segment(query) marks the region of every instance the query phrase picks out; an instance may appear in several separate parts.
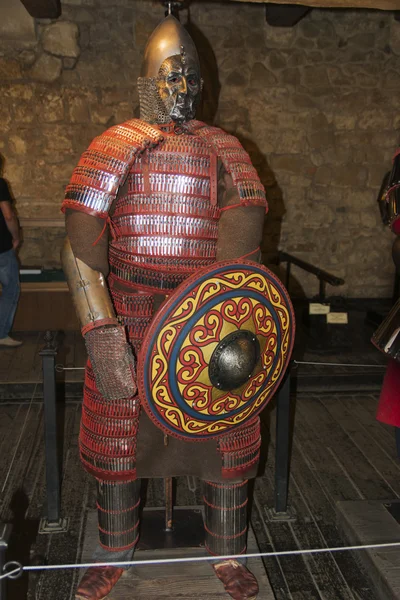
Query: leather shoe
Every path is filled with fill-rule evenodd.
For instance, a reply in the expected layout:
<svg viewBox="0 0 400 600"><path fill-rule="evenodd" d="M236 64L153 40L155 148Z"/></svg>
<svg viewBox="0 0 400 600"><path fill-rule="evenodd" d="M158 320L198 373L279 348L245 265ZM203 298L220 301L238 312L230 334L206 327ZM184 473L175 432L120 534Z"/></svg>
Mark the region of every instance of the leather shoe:
<svg viewBox="0 0 400 600"><path fill-rule="evenodd" d="M92 567L87 570L83 576L78 586L75 597L75 600L101 600L107 596L113 588L123 573L124 569L119 567L107 566L109 567Z"/></svg>
<svg viewBox="0 0 400 600"><path fill-rule="evenodd" d="M11 347L9 348L21 346L23 342L14 339L9 336L0 339L0 346Z"/></svg>
<svg viewBox="0 0 400 600"><path fill-rule="evenodd" d="M223 582L226 592L235 600L255 600L259 591L258 583L254 575L242 564L235 560L226 560L212 565L217 577Z"/></svg>

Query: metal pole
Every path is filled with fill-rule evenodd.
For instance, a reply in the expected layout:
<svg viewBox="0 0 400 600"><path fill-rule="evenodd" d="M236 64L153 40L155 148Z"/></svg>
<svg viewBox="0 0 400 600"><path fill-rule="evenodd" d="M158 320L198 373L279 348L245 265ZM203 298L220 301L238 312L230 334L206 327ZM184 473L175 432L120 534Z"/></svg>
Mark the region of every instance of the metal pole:
<svg viewBox="0 0 400 600"><path fill-rule="evenodd" d="M45 335L46 347L39 353L42 358L43 374L44 421L45 452L46 462L47 522L48 524L53 523L60 524L60 483L57 440L56 388L55 362L57 353L57 348L53 342L53 334L48 330Z"/></svg>
<svg viewBox="0 0 400 600"><path fill-rule="evenodd" d="M165 504L165 531L170 533L173 529L173 478L164 478Z"/></svg>
<svg viewBox="0 0 400 600"><path fill-rule="evenodd" d="M275 472L275 513L283 513L287 512L288 487L289 471L289 441L290 419L290 364L289 367L279 391L277 399L276 432Z"/></svg>
<svg viewBox="0 0 400 600"><path fill-rule="evenodd" d="M325 281L321 279L319 281L319 298L320 302L323 302L325 299Z"/></svg>

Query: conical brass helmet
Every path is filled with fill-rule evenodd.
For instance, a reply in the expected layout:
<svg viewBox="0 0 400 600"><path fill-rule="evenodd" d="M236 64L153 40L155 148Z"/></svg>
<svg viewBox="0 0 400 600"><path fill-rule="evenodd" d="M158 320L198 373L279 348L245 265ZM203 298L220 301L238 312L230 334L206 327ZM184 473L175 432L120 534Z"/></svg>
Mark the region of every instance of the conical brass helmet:
<svg viewBox="0 0 400 600"><path fill-rule="evenodd" d="M198 54L195 45L188 32L174 16L170 14L158 25L150 37L145 49L141 73L141 77L146 78L157 77L160 68L163 62L168 58L175 55L184 55L186 63L191 63L200 75L200 66Z"/></svg>

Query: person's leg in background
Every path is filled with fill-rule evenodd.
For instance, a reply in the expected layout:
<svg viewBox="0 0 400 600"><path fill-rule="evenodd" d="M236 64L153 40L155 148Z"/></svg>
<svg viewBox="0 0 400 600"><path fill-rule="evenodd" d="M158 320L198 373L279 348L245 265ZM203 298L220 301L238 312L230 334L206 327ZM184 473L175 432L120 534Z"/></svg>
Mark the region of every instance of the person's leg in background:
<svg viewBox="0 0 400 600"><path fill-rule="evenodd" d="M18 262L14 250L13 249L0 254L0 281L2 288L2 292L0 298L0 345L10 347L18 346L22 343L13 339L9 336L15 315L20 294L19 271Z"/></svg>

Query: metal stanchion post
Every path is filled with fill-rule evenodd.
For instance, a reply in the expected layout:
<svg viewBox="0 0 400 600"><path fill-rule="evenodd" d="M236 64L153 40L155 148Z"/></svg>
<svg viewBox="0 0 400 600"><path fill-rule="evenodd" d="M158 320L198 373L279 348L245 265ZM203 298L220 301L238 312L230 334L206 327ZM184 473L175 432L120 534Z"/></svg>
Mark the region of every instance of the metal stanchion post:
<svg viewBox="0 0 400 600"><path fill-rule="evenodd" d="M57 418L56 395L56 379L55 364L57 353L57 347L54 343L54 336L51 331L47 331L44 338L46 345L44 349L39 353L42 358L43 376L44 427L46 467L46 484L47 506L47 515L40 521L39 533L53 533L66 531L68 523L66 519L61 518L60 513L60 482L57 441Z"/></svg>
<svg viewBox="0 0 400 600"><path fill-rule="evenodd" d="M296 520L292 510L288 510L289 459L290 457L290 383L291 379L290 370L291 366L290 364L277 396L276 433L275 468L275 478L274 507L267 510L268 516L270 520L286 520L284 521Z"/></svg>
<svg viewBox="0 0 400 600"><path fill-rule="evenodd" d="M276 427L276 445L275 468L275 509L276 513L285 513L287 509L288 486L289 470L289 438L290 416L290 371L288 371L278 394L277 404Z"/></svg>

